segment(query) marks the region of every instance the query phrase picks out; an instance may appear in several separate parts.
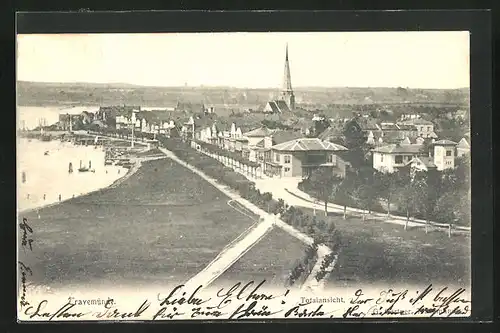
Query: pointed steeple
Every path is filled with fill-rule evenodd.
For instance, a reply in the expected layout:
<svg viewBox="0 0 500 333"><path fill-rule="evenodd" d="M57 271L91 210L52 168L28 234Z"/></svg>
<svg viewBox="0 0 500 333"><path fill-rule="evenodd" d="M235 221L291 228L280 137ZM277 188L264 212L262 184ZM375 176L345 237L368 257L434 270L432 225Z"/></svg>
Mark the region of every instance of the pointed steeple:
<svg viewBox="0 0 500 333"><path fill-rule="evenodd" d="M286 44L286 49L285 62L284 73L283 88L283 92L290 92L294 90L292 90L291 79L290 68L289 64L288 51L288 44Z"/></svg>
<svg viewBox="0 0 500 333"><path fill-rule="evenodd" d="M294 110L295 108L295 99L292 87L291 80L290 68L288 54L288 44L286 44L285 61L284 72L283 87L281 95L281 99L285 101L290 110Z"/></svg>

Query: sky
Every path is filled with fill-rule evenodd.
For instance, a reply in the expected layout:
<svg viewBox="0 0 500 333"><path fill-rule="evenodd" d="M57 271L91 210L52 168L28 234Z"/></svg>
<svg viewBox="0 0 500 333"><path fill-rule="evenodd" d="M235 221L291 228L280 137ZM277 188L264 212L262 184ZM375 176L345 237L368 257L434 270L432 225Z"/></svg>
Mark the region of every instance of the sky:
<svg viewBox="0 0 500 333"><path fill-rule="evenodd" d="M125 83L150 86L229 86L241 88L276 88L282 86L286 44L288 44L292 83L293 87L400 87L449 89L469 87L469 32L324 32L302 33L198 33L112 34L83 34L17 35L17 79L23 81L62 82Z"/></svg>

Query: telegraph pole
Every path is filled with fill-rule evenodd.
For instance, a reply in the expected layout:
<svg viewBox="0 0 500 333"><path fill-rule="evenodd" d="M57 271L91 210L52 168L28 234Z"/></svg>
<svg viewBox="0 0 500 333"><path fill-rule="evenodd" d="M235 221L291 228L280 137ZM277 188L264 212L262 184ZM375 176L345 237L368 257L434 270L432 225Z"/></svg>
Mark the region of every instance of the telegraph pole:
<svg viewBox="0 0 500 333"><path fill-rule="evenodd" d="M132 110L132 118L131 116L132 122L132 135L131 148L134 148L134 137L135 123L136 119L135 118L135 112L136 111Z"/></svg>

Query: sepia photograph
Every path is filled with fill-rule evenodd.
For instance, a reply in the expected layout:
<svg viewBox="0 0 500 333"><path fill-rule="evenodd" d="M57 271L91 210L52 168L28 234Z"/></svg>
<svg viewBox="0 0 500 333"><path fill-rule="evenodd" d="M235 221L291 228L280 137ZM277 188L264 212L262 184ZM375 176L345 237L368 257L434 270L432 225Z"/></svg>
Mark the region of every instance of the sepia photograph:
<svg viewBox="0 0 500 333"><path fill-rule="evenodd" d="M397 317L468 317L471 313L471 226L470 35L468 31L377 32L269 32L20 34L16 36L17 151L18 321L105 320L180 320Z"/></svg>

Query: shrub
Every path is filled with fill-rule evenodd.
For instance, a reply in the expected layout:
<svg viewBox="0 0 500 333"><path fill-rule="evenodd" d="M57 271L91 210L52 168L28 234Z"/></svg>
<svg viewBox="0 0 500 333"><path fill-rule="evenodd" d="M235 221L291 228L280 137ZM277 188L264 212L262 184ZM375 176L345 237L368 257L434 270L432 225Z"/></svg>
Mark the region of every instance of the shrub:
<svg viewBox="0 0 500 333"><path fill-rule="evenodd" d="M333 252L325 256L321 264L320 270L317 272L315 277L317 281L319 281L324 278L327 273L327 270L333 262L334 258L335 260L335 255Z"/></svg>

